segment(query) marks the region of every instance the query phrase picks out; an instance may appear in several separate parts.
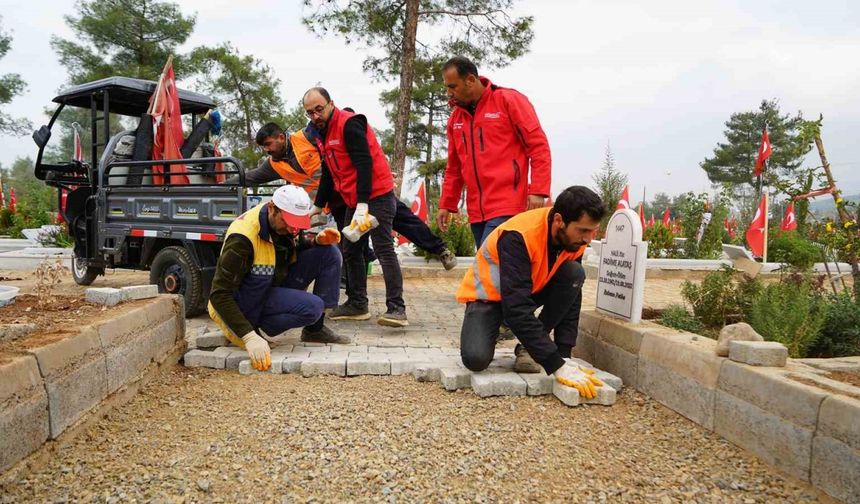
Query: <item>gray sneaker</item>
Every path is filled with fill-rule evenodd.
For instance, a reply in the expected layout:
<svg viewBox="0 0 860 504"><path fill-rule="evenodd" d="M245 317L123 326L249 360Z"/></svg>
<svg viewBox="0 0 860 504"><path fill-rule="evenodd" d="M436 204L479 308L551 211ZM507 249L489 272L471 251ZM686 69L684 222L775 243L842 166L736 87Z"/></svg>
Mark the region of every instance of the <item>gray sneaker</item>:
<svg viewBox="0 0 860 504"><path fill-rule="evenodd" d="M439 255L439 259L442 264L446 270L451 270L457 266L457 258L455 254L446 247Z"/></svg>
<svg viewBox="0 0 860 504"><path fill-rule="evenodd" d="M335 308L329 315L330 320L357 320L361 321L370 319L370 314L367 308L360 308L355 306L348 302L347 302Z"/></svg>
<svg viewBox="0 0 860 504"><path fill-rule="evenodd" d="M324 325L319 331L310 331L307 327L303 328L301 335L301 341L304 342L332 343L341 344L347 344L351 343L351 339L348 337L339 335Z"/></svg>
<svg viewBox="0 0 860 504"><path fill-rule="evenodd" d="M383 326L396 327L404 327L409 325L405 311L395 311L389 310L378 318L378 324Z"/></svg>
<svg viewBox="0 0 860 504"><path fill-rule="evenodd" d="M540 373L543 369L538 363L537 364L524 347L518 346L515 351L516 355L513 370L520 373Z"/></svg>

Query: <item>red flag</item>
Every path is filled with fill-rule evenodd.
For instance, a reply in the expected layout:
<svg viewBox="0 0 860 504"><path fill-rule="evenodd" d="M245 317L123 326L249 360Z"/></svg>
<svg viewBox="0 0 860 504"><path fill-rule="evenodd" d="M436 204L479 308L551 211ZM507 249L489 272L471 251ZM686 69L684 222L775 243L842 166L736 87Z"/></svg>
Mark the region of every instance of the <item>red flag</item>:
<svg viewBox="0 0 860 504"><path fill-rule="evenodd" d="M762 257L764 249L764 234L767 223L767 218L764 197L762 199L754 217L746 233L746 239L750 249L755 257Z"/></svg>
<svg viewBox="0 0 860 504"><path fill-rule="evenodd" d="M428 218L426 203L426 194L424 181L423 180L412 203L411 208L412 213L416 215L420 220L426 223ZM410 242L408 239L401 235L398 240L398 245Z"/></svg>
<svg viewBox="0 0 860 504"><path fill-rule="evenodd" d="M762 139L755 165L754 176L759 177L763 172L766 160L769 158L772 153L772 147L769 138L767 127L763 131Z"/></svg>
<svg viewBox="0 0 860 504"><path fill-rule="evenodd" d="M646 228L646 221L645 221L643 204L641 201L638 208L638 212L643 232Z"/></svg>
<svg viewBox="0 0 860 504"><path fill-rule="evenodd" d="M629 196L629 189L627 185L625 185L621 196L617 205L616 209L630 209Z"/></svg>
<svg viewBox="0 0 860 504"><path fill-rule="evenodd" d="M780 228L783 231L794 231L797 229L797 225L793 202L790 202L787 207Z"/></svg>
<svg viewBox="0 0 860 504"><path fill-rule="evenodd" d="M671 221L670 209L667 207L664 212L662 219L663 225L667 227L668 228L670 227Z"/></svg>
<svg viewBox="0 0 860 504"><path fill-rule="evenodd" d="M3 191L2 180L2 172L0 172L0 209L4 208L5 206L5 199Z"/></svg>
<svg viewBox="0 0 860 504"><path fill-rule="evenodd" d="M171 58L165 68L155 92L151 98L152 108L151 112L154 130L152 155L154 160L167 159L182 159L180 148L184 141L182 129L180 106L175 81L175 76ZM170 173L180 173L184 175L170 177L169 184L188 184L189 182L184 164L170 165ZM153 184L164 184L163 176L157 175L164 172L164 167L156 164L153 168Z"/></svg>
<svg viewBox="0 0 860 504"><path fill-rule="evenodd" d="M219 147L220 140L216 140L213 144L213 157L222 157ZM216 173L215 176L216 183L223 183L226 179L226 173ZM214 171L219 172L224 171L224 164L219 162L214 165Z"/></svg>
<svg viewBox="0 0 860 504"><path fill-rule="evenodd" d="M649 220L648 221L648 227L653 227L655 224L655 218L653 213L652 213Z"/></svg>
<svg viewBox="0 0 860 504"><path fill-rule="evenodd" d="M16 213L16 207L17 199L15 193L14 187L11 187L10 190L9 205L8 207L11 213Z"/></svg>
<svg viewBox="0 0 860 504"><path fill-rule="evenodd" d="M77 129L75 126L74 131L74 149L73 160L83 162L84 160L82 149L81 140Z"/></svg>

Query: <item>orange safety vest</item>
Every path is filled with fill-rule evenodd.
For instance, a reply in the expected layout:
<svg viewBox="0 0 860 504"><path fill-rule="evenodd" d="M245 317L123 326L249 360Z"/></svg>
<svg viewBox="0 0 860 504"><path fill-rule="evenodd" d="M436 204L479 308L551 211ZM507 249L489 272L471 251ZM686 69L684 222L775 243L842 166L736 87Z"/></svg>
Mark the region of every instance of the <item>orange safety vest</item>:
<svg viewBox="0 0 860 504"><path fill-rule="evenodd" d="M321 172L321 158L317 147L306 138L303 131L299 130L290 135L289 140L296 158L304 173L296 171L287 161L282 160L278 161L270 159L270 164L280 177L290 183L298 186L307 192L313 200L319 187Z"/></svg>
<svg viewBox="0 0 860 504"><path fill-rule="evenodd" d="M477 252L474 264L469 267L456 293L457 301L463 303L479 300L500 302L501 298L499 258L497 244L502 233L506 231L515 231L521 234L527 249L531 262L532 295L542 290L564 262L575 260L583 254L586 247L582 246L577 252L561 251L551 271L549 270L548 247L549 225L548 219L551 208L545 207L521 213L511 218L491 232Z"/></svg>

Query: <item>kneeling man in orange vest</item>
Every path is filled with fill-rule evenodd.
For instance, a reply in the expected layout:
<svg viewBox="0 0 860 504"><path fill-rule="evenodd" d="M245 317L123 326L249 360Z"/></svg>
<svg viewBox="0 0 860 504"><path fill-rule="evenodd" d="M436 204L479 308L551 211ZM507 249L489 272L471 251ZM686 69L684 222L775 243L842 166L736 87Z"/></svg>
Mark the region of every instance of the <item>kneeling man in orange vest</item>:
<svg viewBox="0 0 860 504"><path fill-rule="evenodd" d="M584 397L594 396L594 386L600 386L601 382L569 359L576 342L585 273L579 259L594 236L607 210L599 196L584 186L573 186L564 190L556 199L552 207L535 209L518 214L495 229L479 247L474 263L468 270L457 292L457 300L467 304L461 332L461 357L465 366L472 371L481 371L488 367L493 358L500 325L504 322L517 338L515 371L554 373L558 381L577 388ZM543 306L539 317L534 311Z"/></svg>

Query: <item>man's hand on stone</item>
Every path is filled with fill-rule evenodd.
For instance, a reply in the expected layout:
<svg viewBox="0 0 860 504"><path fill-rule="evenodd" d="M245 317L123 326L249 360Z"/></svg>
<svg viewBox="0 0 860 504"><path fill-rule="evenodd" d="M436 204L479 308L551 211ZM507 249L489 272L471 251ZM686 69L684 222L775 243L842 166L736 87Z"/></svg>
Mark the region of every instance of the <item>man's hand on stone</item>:
<svg viewBox="0 0 860 504"><path fill-rule="evenodd" d="M546 199L542 196L538 195L528 195L527 204L527 210L531 210L544 207Z"/></svg>
<svg viewBox="0 0 860 504"><path fill-rule="evenodd" d="M253 368L259 371L265 371L269 369L271 365L270 345L260 336L253 330L241 338L245 344L245 348L248 353L251 360L251 364Z"/></svg>
<svg viewBox="0 0 860 504"><path fill-rule="evenodd" d="M554 373L556 380L563 385L577 389L582 397L588 399L593 399L597 394L596 387L603 387L603 382L593 375L594 370L582 367L570 360L565 360L565 364Z"/></svg>

